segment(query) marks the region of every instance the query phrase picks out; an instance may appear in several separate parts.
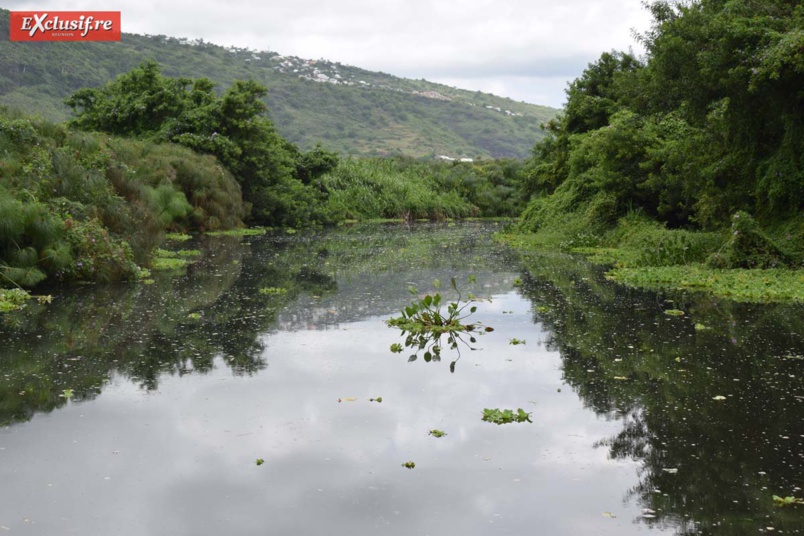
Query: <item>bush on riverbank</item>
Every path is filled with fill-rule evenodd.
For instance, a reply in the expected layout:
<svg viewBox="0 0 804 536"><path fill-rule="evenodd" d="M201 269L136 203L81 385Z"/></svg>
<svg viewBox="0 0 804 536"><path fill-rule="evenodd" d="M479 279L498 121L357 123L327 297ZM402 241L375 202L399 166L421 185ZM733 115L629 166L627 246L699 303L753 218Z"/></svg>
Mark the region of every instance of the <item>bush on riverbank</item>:
<svg viewBox="0 0 804 536"><path fill-rule="evenodd" d="M181 231L231 228L240 225L245 209L237 182L214 158L198 155L186 148L115 138L103 135L74 132L63 126L21 116L0 107L0 286L31 287L49 278L63 280L112 281L134 277L137 263L147 263L151 252L168 229Z"/></svg>

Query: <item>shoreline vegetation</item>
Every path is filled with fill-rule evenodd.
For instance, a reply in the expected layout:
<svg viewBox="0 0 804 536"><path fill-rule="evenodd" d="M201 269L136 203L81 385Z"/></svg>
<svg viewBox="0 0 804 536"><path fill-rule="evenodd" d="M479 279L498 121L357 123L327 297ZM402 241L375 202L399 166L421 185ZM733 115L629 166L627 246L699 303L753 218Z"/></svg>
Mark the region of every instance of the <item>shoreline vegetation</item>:
<svg viewBox="0 0 804 536"><path fill-rule="evenodd" d="M804 301L804 97L803 8L781 0L700 0L688 3L648 2L654 21L651 29L639 37L648 52L644 59L622 52L606 52L567 88L567 103L561 115L543 126L548 136L535 144L530 159L445 162L398 157L346 158L319 146L305 152L281 137L265 114L267 89L252 80L237 80L221 91L208 79L163 77L158 63L147 61L103 86L78 90L65 101L75 115L67 124L55 124L0 107L0 312L23 307L29 290L43 283L149 281L150 270L179 269L193 258L160 248L198 234L242 235L362 222L518 218L501 239L524 252L551 249L586 255L590 261L609 266L608 278L633 287L703 291L738 301Z"/></svg>

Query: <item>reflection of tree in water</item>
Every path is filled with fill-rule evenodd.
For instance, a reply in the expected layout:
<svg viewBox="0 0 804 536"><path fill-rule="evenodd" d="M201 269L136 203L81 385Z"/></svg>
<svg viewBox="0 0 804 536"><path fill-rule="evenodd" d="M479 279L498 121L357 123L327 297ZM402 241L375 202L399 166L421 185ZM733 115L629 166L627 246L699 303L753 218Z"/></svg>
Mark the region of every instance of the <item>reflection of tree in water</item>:
<svg viewBox="0 0 804 536"><path fill-rule="evenodd" d="M451 226L447 224L395 224L379 226L358 226L306 237L278 237L272 240L280 243L303 244L314 252L319 271L328 274L337 281L338 292L323 296L306 296L304 300L291 303L280 316L281 328L286 330L335 328L342 323L359 321L371 316L385 317L396 312L409 298L407 288L412 285L424 290L430 289L434 279L444 279L453 275L465 282L467 275L476 275L479 285L472 289L479 297L509 292L513 278L507 279L498 275L512 271L518 263L518 257L492 240L492 232L501 228L501 224L481 222Z"/></svg>
<svg viewBox="0 0 804 536"><path fill-rule="evenodd" d="M534 302L534 317L551 333L548 345L562 354L565 381L574 388L585 405L607 419L618 419L623 425L619 434L599 441L613 458L638 460L641 464L640 483L628 493L650 511L642 523L674 526L679 534L755 534L769 525L779 530L804 530L804 516L795 508L777 509L772 506L772 494L804 496L804 404L801 389L801 367L804 354L804 316L800 305L747 305L678 296L673 304L653 295L620 288L602 281L598 270L565 258L552 256L532 262L531 274L525 275L522 293ZM682 318L666 315L665 309L680 308L689 313Z"/></svg>
<svg viewBox="0 0 804 536"><path fill-rule="evenodd" d="M157 389L161 376L209 372L219 360L237 374L251 374L264 368L263 347L259 337L276 319L278 312L303 291L329 292L335 284L330 278L312 272L306 258L297 254L286 256L286 262L268 267L257 260L247 245L233 239L213 239L203 243L204 253L201 261L189 267L186 276L159 275L153 285L133 284L72 289L64 292L49 307L33 306L18 315L5 316L0 338L8 342L0 355L0 423L29 420L36 412L50 411L64 404L63 389L72 389L74 400L93 399L115 372L130 378L146 389ZM260 294L259 289L265 286L280 287L286 291L275 295Z"/></svg>
<svg viewBox="0 0 804 536"><path fill-rule="evenodd" d="M295 318L287 327L309 324L324 307L335 307L337 320L365 318L372 310L384 313L399 306L395 294L388 291L389 276L408 281L411 267L470 266L464 253L479 241L489 242L488 226L481 225L452 228L429 225L401 228L397 226L345 229L332 233L279 234L242 241L223 237L201 241L202 259L188 267L186 276L156 274L154 285L132 284L53 289L56 299L49 307L33 304L20 314L4 315L0 327L0 423L28 421L36 412L48 412L65 404L64 389L71 389L73 401L93 399L116 372L147 389L157 389L162 376L206 373L217 366L227 366L235 374L251 374L266 367L262 336L282 319ZM336 279L356 292L340 302L335 301ZM373 295L364 311L352 306L366 301L366 293ZM282 289L277 293L260 293L265 288ZM474 264L495 262L490 255ZM395 288L407 289L407 282Z"/></svg>

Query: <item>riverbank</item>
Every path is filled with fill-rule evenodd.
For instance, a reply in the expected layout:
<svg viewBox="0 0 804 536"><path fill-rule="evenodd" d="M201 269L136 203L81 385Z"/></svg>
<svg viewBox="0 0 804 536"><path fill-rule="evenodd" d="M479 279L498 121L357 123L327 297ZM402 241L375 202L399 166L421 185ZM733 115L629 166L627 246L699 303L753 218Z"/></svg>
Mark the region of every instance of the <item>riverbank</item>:
<svg viewBox="0 0 804 536"><path fill-rule="evenodd" d="M718 232L670 230L649 219L633 214L618 221L617 225L607 231L594 233L590 227L582 237L571 226L562 228L559 222L532 233L518 229L499 235L500 239L522 253L553 250L583 255L591 262L608 267L606 278L630 287L657 290L682 290L705 293L740 302L804 302L804 262L800 248L801 224L794 221L765 233L750 218L742 212L729 229Z"/></svg>

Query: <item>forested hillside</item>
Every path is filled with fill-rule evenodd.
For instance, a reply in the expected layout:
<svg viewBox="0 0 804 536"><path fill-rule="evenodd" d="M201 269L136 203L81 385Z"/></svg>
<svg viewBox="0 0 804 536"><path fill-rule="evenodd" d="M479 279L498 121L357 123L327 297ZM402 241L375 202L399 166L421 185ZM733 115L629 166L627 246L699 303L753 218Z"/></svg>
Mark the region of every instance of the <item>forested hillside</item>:
<svg viewBox="0 0 804 536"><path fill-rule="evenodd" d="M461 90L420 80L409 80L328 61L285 57L275 52L222 47L214 44L171 37L124 34L121 42L103 43L11 43L8 38L8 11L0 10L0 103L55 121L68 119L69 111L62 101L79 88L100 86L147 60L156 60L166 76L210 79L224 89L236 79L252 79L270 89L265 99L270 117L282 137L306 150L318 143L343 155L399 155L421 157L443 155L455 158L525 158L536 139L544 135L539 125L555 116L557 110L482 93Z"/></svg>

